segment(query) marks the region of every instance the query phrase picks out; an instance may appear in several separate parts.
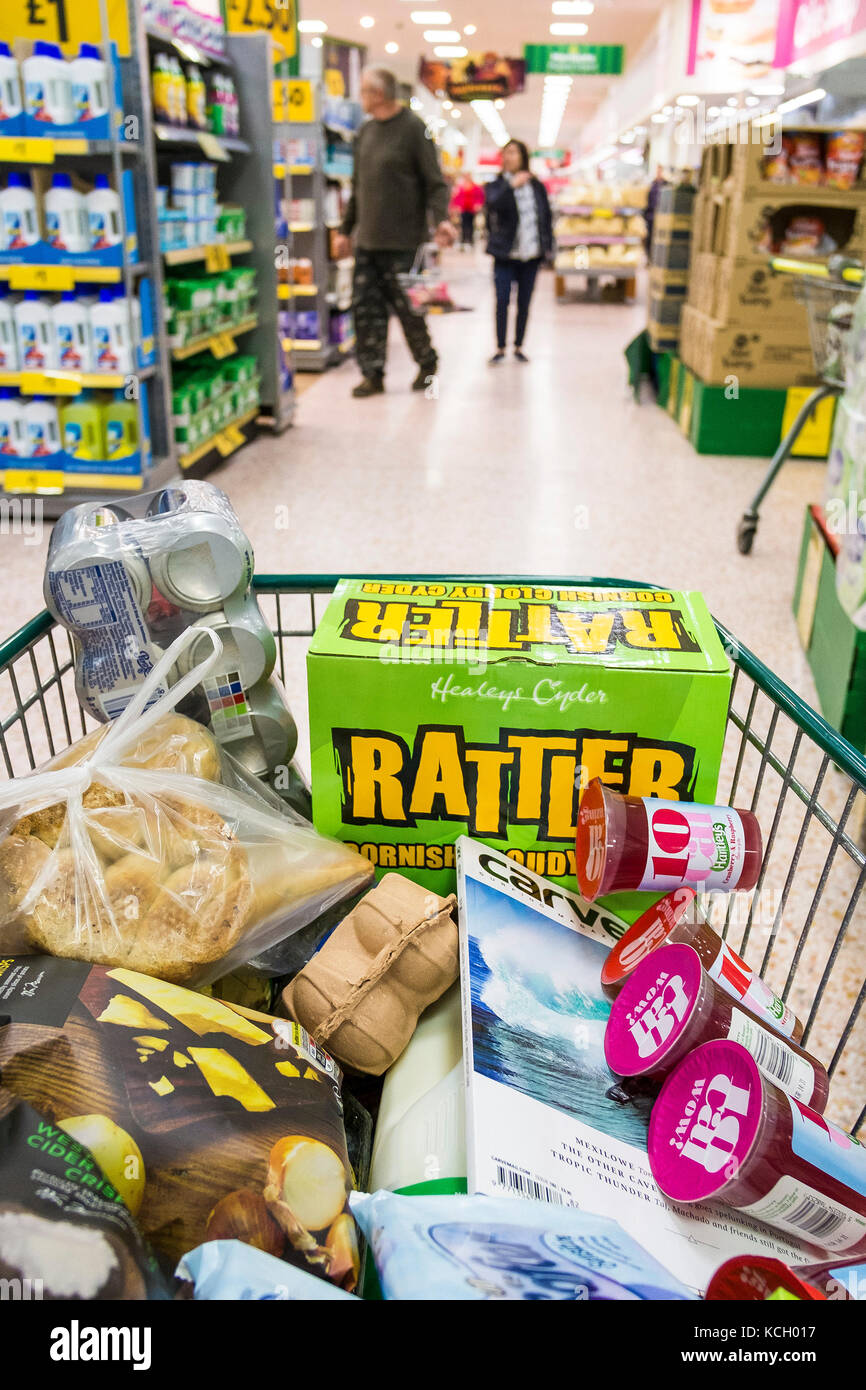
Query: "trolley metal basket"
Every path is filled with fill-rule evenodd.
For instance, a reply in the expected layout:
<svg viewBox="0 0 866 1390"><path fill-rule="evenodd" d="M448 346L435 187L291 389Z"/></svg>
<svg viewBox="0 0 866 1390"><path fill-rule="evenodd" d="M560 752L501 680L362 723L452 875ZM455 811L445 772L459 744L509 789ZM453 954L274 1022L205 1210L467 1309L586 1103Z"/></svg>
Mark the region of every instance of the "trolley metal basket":
<svg viewBox="0 0 866 1390"><path fill-rule="evenodd" d="M436 302L443 286L443 274L441 268L433 259L437 250L436 245L427 243L418 249L411 271L398 273L397 280L407 297L413 313L424 317Z"/></svg>
<svg viewBox="0 0 866 1390"><path fill-rule="evenodd" d="M850 262L822 265L776 257L771 262L773 273L797 276L794 288L795 297L806 307L811 345L816 374L821 377L822 383L807 399L775 453L759 490L738 524L737 545L741 554L750 555L758 528L760 507L783 465L792 452L800 433L818 405L824 398L840 396L845 389L847 341L852 324L854 306L863 286L864 269Z"/></svg>
<svg viewBox="0 0 866 1390"><path fill-rule="evenodd" d="M866 1122L866 895L866 855L863 840L866 782L866 760L720 624L716 624L734 671L718 800L748 807L758 814L765 836L765 861L754 894L713 903L712 923L805 1021L804 1045L824 1062L833 1077L829 1117L852 1131ZM44 611L0 646L0 756L8 776L23 775L85 733L91 721L82 714L75 696L72 646L67 633ZM302 750L307 745L305 653L337 576L258 576L253 583L278 642L278 669L300 728ZM653 588L613 579L526 577L520 583L628 590ZM471 581L495 584L515 581L488 575ZM380 576L426 582L433 576Z"/></svg>

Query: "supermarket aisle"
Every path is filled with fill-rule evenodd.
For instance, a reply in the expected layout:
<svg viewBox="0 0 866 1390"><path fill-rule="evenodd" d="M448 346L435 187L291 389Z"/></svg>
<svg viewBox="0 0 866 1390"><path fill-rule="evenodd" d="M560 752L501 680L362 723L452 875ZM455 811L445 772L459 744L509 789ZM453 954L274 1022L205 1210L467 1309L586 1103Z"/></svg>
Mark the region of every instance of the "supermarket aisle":
<svg viewBox="0 0 866 1390"><path fill-rule="evenodd" d="M316 380L300 399L298 426L279 439L264 435L211 478L228 492L254 544L259 572L454 571L612 576L703 588L715 613L809 699L814 697L789 608L803 507L821 491L822 468L803 462L789 465L771 499L754 555L746 561L734 552L735 523L765 470L765 460L699 458L665 414L649 403L636 407L626 389L622 347L644 321L643 307L555 305L550 274L539 280L527 344L530 364L486 365L492 348L492 300L487 257L449 254L446 268L454 299L475 310L431 320L442 360L436 400L408 390L415 369L394 323L387 395L359 402L350 398L356 370L348 365ZM6 634L38 610L44 545L26 545L24 537L2 535L5 581L0 594L0 631Z"/></svg>

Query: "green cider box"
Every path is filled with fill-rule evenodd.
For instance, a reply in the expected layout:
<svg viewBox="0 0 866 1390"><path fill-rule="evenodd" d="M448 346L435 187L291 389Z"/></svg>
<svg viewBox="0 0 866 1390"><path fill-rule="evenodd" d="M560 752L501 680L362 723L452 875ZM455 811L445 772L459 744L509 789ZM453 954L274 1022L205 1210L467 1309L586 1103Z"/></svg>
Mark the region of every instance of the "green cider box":
<svg viewBox="0 0 866 1390"><path fill-rule="evenodd" d="M698 593L543 585L524 580L486 582L394 582L340 580L308 650L308 679L314 823L319 831L354 845L381 871L396 870L443 895L455 887L455 840L464 833L485 842L546 877L574 886L576 817L581 790L596 776L625 794L713 803L716 793L731 684L730 666L705 601ZM636 898L609 903L630 917Z"/></svg>

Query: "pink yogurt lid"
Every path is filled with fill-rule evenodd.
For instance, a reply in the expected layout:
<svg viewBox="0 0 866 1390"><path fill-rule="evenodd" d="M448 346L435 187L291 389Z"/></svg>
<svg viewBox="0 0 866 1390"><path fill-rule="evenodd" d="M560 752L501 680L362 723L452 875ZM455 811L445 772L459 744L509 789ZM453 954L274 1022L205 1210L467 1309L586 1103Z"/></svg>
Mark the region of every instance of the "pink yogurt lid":
<svg viewBox="0 0 866 1390"><path fill-rule="evenodd" d="M605 1056L610 1069L621 1076L634 1076L650 1074L662 1065L690 1023L701 990L702 968L697 951L685 944L670 944L659 948L638 965L626 982L612 1007L604 1039Z"/></svg>
<svg viewBox="0 0 866 1390"><path fill-rule="evenodd" d="M664 1194L675 1201L695 1202L719 1196L731 1181L735 1180L756 1139L763 1111L763 1084L757 1065L745 1048L730 1040L709 1041L688 1054L666 1080L651 1112L648 1141L649 1164L656 1182Z"/></svg>

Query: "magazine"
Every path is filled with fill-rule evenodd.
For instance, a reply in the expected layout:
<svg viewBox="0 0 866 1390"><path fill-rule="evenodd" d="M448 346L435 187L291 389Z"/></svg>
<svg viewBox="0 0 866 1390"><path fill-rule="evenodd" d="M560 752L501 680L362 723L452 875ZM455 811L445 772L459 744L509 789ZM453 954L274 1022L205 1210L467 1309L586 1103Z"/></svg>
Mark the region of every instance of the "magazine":
<svg viewBox="0 0 866 1390"><path fill-rule="evenodd" d="M600 988L601 965L609 948L627 927L611 913L545 880L498 851L463 836L457 842L458 885L466 1095L468 1191L521 1197L580 1207L614 1219L685 1284L701 1292L719 1265L733 1255L753 1252L777 1257L790 1264L809 1263L814 1251L723 1205L672 1203L659 1192L650 1170L645 1140L653 1094L637 1095L621 1087L606 1065L602 1044L611 1004Z"/></svg>

